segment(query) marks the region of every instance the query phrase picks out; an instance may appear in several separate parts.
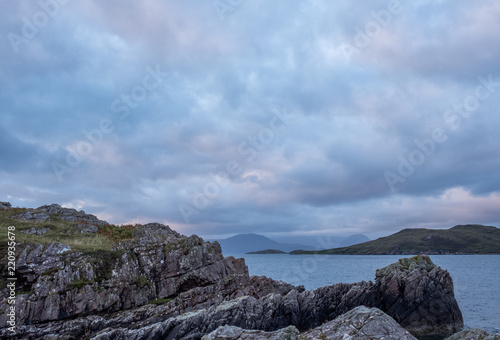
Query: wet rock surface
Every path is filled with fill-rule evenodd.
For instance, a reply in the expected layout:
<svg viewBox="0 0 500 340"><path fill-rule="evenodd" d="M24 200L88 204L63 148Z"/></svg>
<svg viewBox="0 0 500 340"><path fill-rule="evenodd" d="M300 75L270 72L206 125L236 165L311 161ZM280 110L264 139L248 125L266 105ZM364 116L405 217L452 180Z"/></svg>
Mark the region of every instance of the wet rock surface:
<svg viewBox="0 0 500 340"><path fill-rule="evenodd" d="M100 339L198 339L225 326L235 326L218 332L232 332L241 338L247 334L267 336L301 336L314 331L318 326L322 332L349 332L350 323L356 321L361 329L384 332L399 324L415 335L454 333L463 327L463 320L454 296L452 280L448 272L433 264L428 256L419 256L390 265L377 271L374 282L342 283L310 291L264 277L249 276L244 260L223 256L218 242L206 242L196 235L186 237L161 224L151 223L134 228L133 238L116 244L112 249L85 253L76 251L62 243L18 245L17 272L20 295L16 296L17 316L16 332L12 333L5 328L7 317L5 313L0 314L0 337L9 335L13 339L29 339L48 338L54 334L69 339L91 338ZM41 211L55 217L84 216L95 226L102 222L83 212L52 205L42 207ZM0 309L7 310L7 288L0 291ZM347 314L354 309L357 313ZM327 325L332 320L338 321Z"/></svg>

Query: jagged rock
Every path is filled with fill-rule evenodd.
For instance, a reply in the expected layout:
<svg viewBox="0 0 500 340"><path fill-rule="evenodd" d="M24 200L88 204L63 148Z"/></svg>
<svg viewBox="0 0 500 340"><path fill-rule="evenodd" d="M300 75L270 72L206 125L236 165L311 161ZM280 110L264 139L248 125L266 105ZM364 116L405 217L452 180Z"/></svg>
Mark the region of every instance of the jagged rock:
<svg viewBox="0 0 500 340"><path fill-rule="evenodd" d="M99 230L98 226L91 224L79 224L75 227L79 228L81 233L97 233Z"/></svg>
<svg viewBox="0 0 500 340"><path fill-rule="evenodd" d="M298 339L299 333L298 329L296 327L292 326L276 331L272 332L266 332L258 330L245 330L241 328L234 326L221 326L209 334L202 337L202 340L253 340L251 339L260 340L264 339L269 340L294 340Z"/></svg>
<svg viewBox="0 0 500 340"><path fill-rule="evenodd" d="M416 340L416 338L412 335L392 318L377 308L368 308L364 306L360 306L355 308L332 321L326 323L310 331L303 333L305 339L350 339L354 340L358 339L402 340Z"/></svg>
<svg viewBox="0 0 500 340"><path fill-rule="evenodd" d="M91 214L87 214L83 211L77 211L76 209L64 208L57 204L53 204L49 205L45 205L35 209L31 209L13 217L15 219L23 220L28 221L45 221L49 220L51 215L56 215L61 219L73 222L83 222L88 224L92 224L96 225L101 226L108 224L106 221L99 220L97 217Z"/></svg>
<svg viewBox="0 0 500 340"><path fill-rule="evenodd" d="M224 325L273 332L293 325L302 332L319 326L359 306L376 307L388 314L404 327L416 335L453 333L463 327L463 320L454 296L452 280L448 272L434 265L428 256L419 256L401 261L377 271L375 281L333 285L310 291L264 277L250 277L244 259L224 258L218 242L205 242L196 235L186 237L161 224L153 223L135 228L132 239L118 243L110 250L78 252L61 243L43 244L19 244L17 262L18 290L27 293L16 296L17 326L16 333L12 334L4 328L0 330L0 337L8 335L14 339L31 339L47 337L53 334L70 339L88 338L105 339L198 339ZM85 217L83 224L99 225L95 216L52 205L42 207L35 211L69 219ZM8 290L3 288L0 292L0 328L5 327ZM106 317L97 316L104 312Z"/></svg>
<svg viewBox="0 0 500 340"><path fill-rule="evenodd" d="M463 328L463 320L461 312L454 296L454 289L452 279L448 272L435 265L427 255L420 255L409 259L403 259L396 263L377 271L376 276L376 288L380 295L378 299L382 303L377 306L390 315L405 328L417 336L429 334L451 334Z"/></svg>
<svg viewBox="0 0 500 340"><path fill-rule="evenodd" d="M18 245L17 273L23 278L19 282L18 290L30 293L17 296L18 324L30 324L57 320L107 311L112 312L144 305L153 300L175 297L181 293L197 288L215 284L231 275L235 276L247 272L246 266L233 258L223 258L219 244L205 242L197 236L185 237L165 226L157 224L150 224L136 228L134 240L117 244L114 250L83 253L70 251L70 247L60 243L54 243L47 245ZM7 289L0 291L1 306L6 307ZM6 314L0 316L0 326L5 326Z"/></svg>
<svg viewBox="0 0 500 340"><path fill-rule="evenodd" d="M24 230L22 230L19 232L26 234L30 234L34 235L34 234L38 235L42 235L49 231L51 229L43 228L33 228L32 226L32 228Z"/></svg>
<svg viewBox="0 0 500 340"><path fill-rule="evenodd" d="M287 339L291 340L312 339L342 339L359 340L363 339L406 340L416 340L416 338L403 328L391 317L376 308L368 308L364 306L359 306L333 320L311 330L300 334L296 327L292 326L272 332L267 332L252 330L247 330L234 326L221 326L214 331L202 337L202 340L242 340L246 339L263 340L267 339L272 340L278 340Z"/></svg>
<svg viewBox="0 0 500 340"><path fill-rule="evenodd" d="M449 337L445 340L500 340L500 334L490 334L486 331L482 329L479 329L475 328L477 329L472 329L464 330Z"/></svg>
<svg viewBox="0 0 500 340"><path fill-rule="evenodd" d="M12 206L11 207L11 203L7 202L0 202L0 211L9 210L10 210Z"/></svg>
<svg viewBox="0 0 500 340"><path fill-rule="evenodd" d="M12 217L13 219L17 219L25 221L45 221L49 219L51 215L44 211L38 212L30 210L28 210L18 215Z"/></svg>
<svg viewBox="0 0 500 340"><path fill-rule="evenodd" d="M36 265L28 268L40 268L38 273L20 272L25 276L34 280L34 296L22 295L18 302L22 309L29 312L20 315L20 321L39 322L79 315L83 317L63 322L46 323L40 326L23 326L18 329L19 338L30 338L29 334L47 335L55 332L69 337L94 336L99 339L148 339L152 338L197 339L223 325L232 325L247 329L274 331L293 325L302 331L320 326L326 320L331 320L358 306L365 305L378 305L382 308L389 306L388 311L393 317L408 322L407 317L419 311L422 315L429 314L429 303L439 298L434 292L443 293L439 285L448 283L449 274L433 264L427 257L418 257L391 265L378 271L376 282L363 282L352 284L339 284L301 293L295 287L266 278L249 277L244 261L231 258L222 259L218 243L204 243L197 236L177 238L176 232L169 233L167 226L161 226L159 234L171 241L163 245L172 257L168 260L159 254L154 235L150 235L155 226L150 225L138 231L139 239L120 244L119 249L134 249L138 261L133 262L124 255L121 266L115 266L116 275L100 285L104 290L96 296L97 284L84 284L81 289L68 288L72 282L65 282L64 277L75 275L66 264L76 260L71 253L65 254L51 266L45 253L55 254L65 249L62 245L54 245L46 249L35 248L20 255L21 270L25 269L24 263L39 261L44 265ZM140 290L137 282L130 282L130 272L138 268L152 279L154 291L145 286ZM173 300L162 306L149 305L136 308L148 301L144 291L158 298L173 296ZM52 281L39 281L40 275L48 267L57 268L65 274ZM440 315L438 319L428 319L437 327L429 331L429 327L424 328L430 334L437 333L436 329L451 329L446 316ZM98 321L84 315L105 310L109 312L137 307ZM92 277L94 268L81 263L75 268L88 268L77 273L86 280ZM410 287L412 283L424 280L425 284L418 288L415 295L404 289L391 290L397 287ZM420 318L410 318L418 321L413 330L420 335ZM390 307L403 305L408 302L408 311ZM154 270L161 263L161 259L171 265ZM203 245L212 247L212 253L203 250ZM216 256L211 261L203 262L204 257ZM448 296L442 296L447 303L454 303ZM48 291L60 292L55 299ZM418 299L430 295L434 300ZM95 326L88 329L90 319ZM411 296L415 297L413 304L409 304ZM28 304L28 300L40 302ZM82 260L82 256L78 254L77 259ZM463 326L457 323L454 328Z"/></svg>

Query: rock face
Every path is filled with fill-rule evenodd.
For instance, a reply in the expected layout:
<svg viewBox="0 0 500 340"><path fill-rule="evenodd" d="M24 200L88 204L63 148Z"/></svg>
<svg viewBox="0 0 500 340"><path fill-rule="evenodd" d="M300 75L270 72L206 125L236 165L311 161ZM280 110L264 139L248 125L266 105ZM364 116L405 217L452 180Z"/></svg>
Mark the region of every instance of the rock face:
<svg viewBox="0 0 500 340"><path fill-rule="evenodd" d="M464 330L460 332L455 334L445 340L500 340L500 334L493 335L488 333L484 330L480 329L471 329L467 330Z"/></svg>
<svg viewBox="0 0 500 340"><path fill-rule="evenodd" d="M0 337L5 336L15 339L32 339L48 337L54 334L70 339L90 338L104 339L199 339L222 326L233 326L248 330L260 330L268 333L247 333L274 336L293 336L308 330L317 336L326 330L331 333L352 330L348 324L355 324L365 332L397 331L395 321L417 336L433 334L454 333L463 327L463 320L454 296L452 280L448 273L432 263L429 257L422 256L406 259L377 271L375 281L333 285L310 291L264 277L250 277L243 259L224 258L218 243L205 242L197 236L186 237L161 224L152 223L135 228L132 239L115 244L112 249L92 252L78 252L61 243L42 244L19 244L17 262L18 291L25 292L16 297L17 319L16 333L6 330L6 313L0 314ZM35 212L72 218L77 215L86 219L84 224L100 225L95 216L53 205L39 208ZM338 317L360 306L377 307L395 320L389 321L375 309L359 309L343 318ZM5 288L0 291L0 313L8 310L7 300L8 292ZM235 327L225 329L236 334L240 331ZM325 321L334 320L338 322L326 326ZM243 330L237 336L246 336ZM321 333L314 333L319 326ZM24 213L18 218L27 218Z"/></svg>
<svg viewBox="0 0 500 340"><path fill-rule="evenodd" d="M7 202L0 202L0 211L6 210L10 210L11 208L11 203Z"/></svg>
<svg viewBox="0 0 500 340"><path fill-rule="evenodd" d="M272 332L266 332L254 330L246 330L233 326L221 326L209 334L202 337L202 340L242 340L246 339L265 340L263 339L276 340L289 339L289 340L312 339L342 339L359 340L364 339L405 340L416 340L416 338L403 328L391 317L376 308L368 308L364 306L360 306L353 309L337 318L311 330L306 332L300 333L296 327L292 326Z"/></svg>
<svg viewBox="0 0 500 340"><path fill-rule="evenodd" d="M428 256L422 255L410 259L406 258L376 272L376 286L380 295L378 299L382 303L377 306L393 317L404 327L414 334L421 335L436 333L441 334L451 334L463 328L463 320L462 315L454 296L453 282L448 272L435 265Z"/></svg>
<svg viewBox="0 0 500 340"><path fill-rule="evenodd" d="M141 226L135 231L137 238L129 242L118 244L114 250L91 253L72 252L68 246L60 243L54 243L47 245L29 245L19 248L20 255L17 260L17 272L23 279L17 289L29 293L18 295L16 303L19 312L17 319L18 324L30 324L104 312L111 312L143 305L153 300L173 297L182 292L224 281L227 276L245 273L246 267L233 258L224 258L217 243L203 242L198 236L183 237L166 226L155 224ZM0 324L5 324L5 315L1 315Z"/></svg>
<svg viewBox="0 0 500 340"><path fill-rule="evenodd" d="M42 206L36 209L30 209L18 215L13 217L13 218L26 221L45 221L50 220L50 215L56 215L60 218L67 221L76 222L80 221L86 223L86 224L105 225L108 223L100 220L97 217L91 214L87 214L83 211L78 211L75 209L64 208L57 204L51 204Z"/></svg>

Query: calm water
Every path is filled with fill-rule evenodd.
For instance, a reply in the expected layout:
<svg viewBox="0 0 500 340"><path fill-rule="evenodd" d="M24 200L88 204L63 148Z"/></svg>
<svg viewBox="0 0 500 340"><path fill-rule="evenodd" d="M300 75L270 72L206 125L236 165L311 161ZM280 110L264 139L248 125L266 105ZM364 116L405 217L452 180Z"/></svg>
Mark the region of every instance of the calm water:
<svg viewBox="0 0 500 340"><path fill-rule="evenodd" d="M277 280L282 280L295 285L304 285L307 290L342 282L349 283L374 280L376 269L381 268L397 261L404 256L396 255L378 256L348 255L329 255L325 256L303 255L296 256L288 255L244 255L232 254L236 257L244 257L248 266L250 274L270 277ZM472 328L477 327L486 329L491 332L500 333L500 255L435 255L430 257L434 263L445 269L450 273L454 283L455 295L464 318L465 326Z"/></svg>

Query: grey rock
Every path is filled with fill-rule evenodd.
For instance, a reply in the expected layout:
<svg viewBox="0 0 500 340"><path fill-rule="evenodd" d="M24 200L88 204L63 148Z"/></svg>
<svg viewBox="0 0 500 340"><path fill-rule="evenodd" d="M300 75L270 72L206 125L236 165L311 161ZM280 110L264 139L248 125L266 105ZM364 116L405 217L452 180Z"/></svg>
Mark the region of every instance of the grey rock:
<svg viewBox="0 0 500 340"><path fill-rule="evenodd" d="M71 339L89 338L114 339L198 339L222 326L234 326L243 329L272 333L293 326L303 332L320 326L360 306L377 307L415 335L451 334L463 328L463 320L454 296L453 283L448 272L433 264L428 256L420 256L398 262L377 271L374 281L332 285L311 291L264 277L249 276L244 260L231 257L223 258L219 242L207 242L195 235L188 237L181 235L167 226L155 222L135 228L133 239L118 243L108 251L78 252L61 243L41 244L19 244L17 258L18 290L28 293L16 296L17 328L15 335L5 330L7 305L8 289L0 289L0 337L8 335L14 339L32 339L49 337L54 334ZM95 216L53 205L24 212L24 217L39 218L45 214L97 227L107 222L97 220ZM107 317L96 316L104 312ZM233 327L226 332L237 331Z"/></svg>
<svg viewBox="0 0 500 340"><path fill-rule="evenodd" d="M252 340L250 339L261 340L265 339L268 340L294 340L298 339L299 335L299 331L296 327L292 326L276 331L272 332L268 332L257 330L245 330L241 328L234 326L221 326L209 334L202 337L202 340Z"/></svg>
<svg viewBox="0 0 500 340"><path fill-rule="evenodd" d="M77 211L76 209L64 208L57 204L51 204L42 206L35 209L30 209L12 218L27 221L45 221L50 220L51 215L57 215L57 217L67 221L76 222L82 222L87 224L91 224L101 226L109 224L105 221L100 220L95 216L91 214L87 214L83 211Z"/></svg>
<svg viewBox="0 0 500 340"><path fill-rule="evenodd" d="M392 318L377 308L368 308L364 306L360 306L355 308L332 321L326 323L310 331L303 333L304 339L341 339L360 340L364 339L397 340L415 340L417 339Z"/></svg>
<svg viewBox="0 0 500 340"><path fill-rule="evenodd" d="M12 217L13 219L17 219L25 221L45 221L49 219L51 215L46 212L42 211L39 212L31 210L28 210L18 215Z"/></svg>
<svg viewBox="0 0 500 340"><path fill-rule="evenodd" d="M9 210L10 210L12 206L11 207L11 203L7 202L0 202L0 211Z"/></svg>
<svg viewBox="0 0 500 340"><path fill-rule="evenodd" d="M464 330L453 335L447 338L446 340L500 340L500 334L489 334L486 330L480 329L474 328L476 329L472 329Z"/></svg>
<svg viewBox="0 0 500 340"><path fill-rule="evenodd" d="M171 298L195 288L212 287L231 275L235 278L242 273L248 277L246 266L240 261L233 258L224 258L221 253L219 244L205 242L197 236L185 237L165 226L156 224L150 224L137 228L135 240L119 243L114 251L102 251L91 253L71 252L69 246L59 243L54 243L47 245L18 245L17 271L22 278L19 282L18 290L30 293L17 296L18 324L29 324L59 320L103 312L114 312L144 305L153 300ZM213 291L208 295L202 295L182 304L192 307L194 302L202 304L217 293ZM6 307L7 289L3 289L0 293L0 306ZM6 316L0 314L0 326L5 326Z"/></svg>
<svg viewBox="0 0 500 340"><path fill-rule="evenodd" d="M234 340L253 339L257 340L274 339L278 340L287 339L291 340L310 339L342 339L359 340L363 339L406 340L416 340L416 338L403 328L391 317L376 308L368 308L364 306L359 306L331 321L325 323L320 326L300 334L296 327L292 326L271 332L267 332L255 330L247 330L234 326L220 326L214 331L202 337L202 340Z"/></svg>
<svg viewBox="0 0 500 340"><path fill-rule="evenodd" d="M81 223L76 226L78 228L79 228L81 233L97 233L99 230L98 226L91 224L81 224Z"/></svg>
<svg viewBox="0 0 500 340"><path fill-rule="evenodd" d="M403 259L396 263L377 271L376 276L376 287L379 302L375 305L391 316L404 327L415 335L420 336L432 334L451 334L463 328L463 318L454 295L454 289L452 279L448 272L435 265L427 255L420 255L412 258Z"/></svg>
<svg viewBox="0 0 500 340"><path fill-rule="evenodd" d="M51 229L45 228L36 228L32 227L32 228L24 230L22 230L19 232L26 234L38 235L42 235L49 231Z"/></svg>

